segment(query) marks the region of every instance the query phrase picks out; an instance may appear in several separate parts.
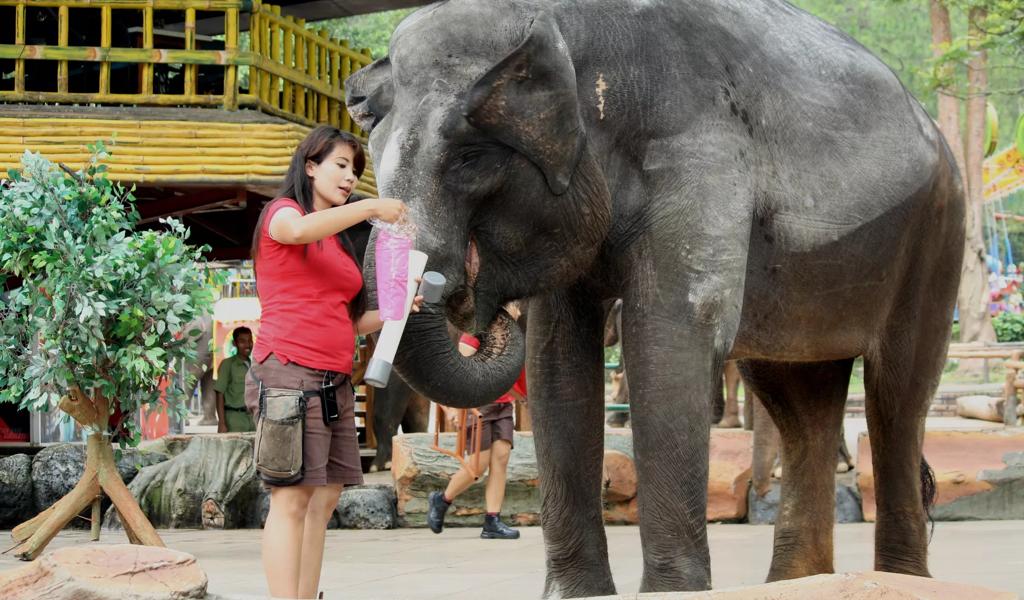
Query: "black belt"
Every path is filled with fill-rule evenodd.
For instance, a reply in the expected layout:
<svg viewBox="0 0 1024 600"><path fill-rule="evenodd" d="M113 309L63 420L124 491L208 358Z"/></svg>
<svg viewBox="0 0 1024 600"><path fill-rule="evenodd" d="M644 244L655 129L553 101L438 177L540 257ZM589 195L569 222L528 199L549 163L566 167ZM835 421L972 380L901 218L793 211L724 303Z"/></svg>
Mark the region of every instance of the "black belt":
<svg viewBox="0 0 1024 600"><path fill-rule="evenodd" d="M224 406L225 410L241 412L245 412L248 413L248 409L244 407L243 407Z"/></svg>

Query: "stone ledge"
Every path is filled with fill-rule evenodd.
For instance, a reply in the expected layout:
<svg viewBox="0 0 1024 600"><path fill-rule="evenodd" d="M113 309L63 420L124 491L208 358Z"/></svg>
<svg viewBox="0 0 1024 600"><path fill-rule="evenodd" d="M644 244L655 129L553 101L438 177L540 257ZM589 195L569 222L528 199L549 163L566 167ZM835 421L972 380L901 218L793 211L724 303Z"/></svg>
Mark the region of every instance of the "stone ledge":
<svg viewBox="0 0 1024 600"><path fill-rule="evenodd" d="M939 581L934 579L871 571L839 574L826 574L747 587L697 592L652 593L605 596L602 600L811 600L831 599L854 600L1017 600L1017 594L966 584Z"/></svg>

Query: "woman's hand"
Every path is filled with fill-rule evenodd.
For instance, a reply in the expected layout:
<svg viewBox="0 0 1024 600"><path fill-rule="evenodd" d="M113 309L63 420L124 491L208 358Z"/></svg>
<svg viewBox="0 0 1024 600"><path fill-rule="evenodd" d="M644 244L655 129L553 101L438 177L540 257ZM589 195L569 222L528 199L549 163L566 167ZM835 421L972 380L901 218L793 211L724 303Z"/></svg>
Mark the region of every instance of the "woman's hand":
<svg viewBox="0 0 1024 600"><path fill-rule="evenodd" d="M397 221L405 217L407 213L407 207L401 200L390 198L376 198L365 201L370 203L371 216L385 222L392 223Z"/></svg>
<svg viewBox="0 0 1024 600"><path fill-rule="evenodd" d="M410 308L410 312L419 312L424 298L422 295L416 295L413 300L412 304ZM422 282L422 278L418 276L415 280L417 284L417 288Z"/></svg>

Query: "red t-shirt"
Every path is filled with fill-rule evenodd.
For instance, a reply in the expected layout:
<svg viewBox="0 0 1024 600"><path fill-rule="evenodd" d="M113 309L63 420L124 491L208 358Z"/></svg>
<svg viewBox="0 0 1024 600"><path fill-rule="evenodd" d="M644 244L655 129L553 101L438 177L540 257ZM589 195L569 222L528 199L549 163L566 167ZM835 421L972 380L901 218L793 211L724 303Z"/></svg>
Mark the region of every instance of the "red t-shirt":
<svg viewBox="0 0 1024 600"><path fill-rule="evenodd" d="M343 248L335 236L307 245L286 245L273 240L269 233L271 220L279 209L290 207L304 213L297 201L285 198L276 200L268 211L260 233L259 252L255 267L258 294L261 306L260 330L253 351L253 356L260 364L272 353L283 363L293 362L311 368L351 374L355 344L355 334L349 311L349 303L356 297L363 285L361 273L356 263Z"/></svg>
<svg viewBox="0 0 1024 600"><path fill-rule="evenodd" d="M512 389L525 398L527 394L526 383L525 368L523 368ZM465 344L479 350L480 343L477 337L464 333L460 337L459 343ZM512 394L506 393L495 401L495 403L509 403L514 402L515 398Z"/></svg>

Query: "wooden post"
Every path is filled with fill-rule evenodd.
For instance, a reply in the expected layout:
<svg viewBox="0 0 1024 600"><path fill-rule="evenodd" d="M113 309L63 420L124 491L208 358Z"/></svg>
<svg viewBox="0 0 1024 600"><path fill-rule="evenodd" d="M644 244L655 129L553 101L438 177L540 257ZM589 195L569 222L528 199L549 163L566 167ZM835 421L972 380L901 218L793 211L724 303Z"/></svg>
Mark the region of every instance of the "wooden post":
<svg viewBox="0 0 1024 600"><path fill-rule="evenodd" d="M317 80L317 58L318 54L317 49L318 45L315 39L311 38L307 40L306 48L308 55L307 54L306 73L310 79ZM317 100L318 95L312 88L308 92L309 96L306 109L305 117L311 121L316 122Z"/></svg>
<svg viewBox="0 0 1024 600"><path fill-rule="evenodd" d="M319 50L318 63L318 80L325 85L329 84L333 88L335 83L329 80L329 72L327 44L329 40L328 32L324 29L319 29L318 34L321 39L321 43L317 45ZM317 109L317 116L316 121L320 123L328 123L331 121L328 110L329 101L329 96L322 94L318 94L319 99Z"/></svg>
<svg viewBox="0 0 1024 600"><path fill-rule="evenodd" d="M101 509L101 500L102 496L97 495L92 502L91 513L91 541L99 541L102 518Z"/></svg>
<svg viewBox="0 0 1024 600"><path fill-rule="evenodd" d="M106 49L111 47L112 41L112 36L111 32L112 24L112 10L110 5L104 5L101 9L101 47ZM111 65L109 61L105 60L100 63L99 86L99 94L103 96L110 93L110 71Z"/></svg>
<svg viewBox="0 0 1024 600"><path fill-rule="evenodd" d="M24 3L18 3L15 8L15 44L23 46L26 42L26 7ZM25 91L25 66L24 59L19 59L15 61L15 92L22 93Z"/></svg>
<svg viewBox="0 0 1024 600"><path fill-rule="evenodd" d="M330 52L330 83L332 87L339 90L343 90L343 83L340 79L340 65L339 63L341 56L339 51L332 49ZM340 108L340 98L331 98L329 105L329 122L336 127L340 127L342 117L340 112L348 112Z"/></svg>
<svg viewBox="0 0 1024 600"><path fill-rule="evenodd" d="M296 63L294 43L295 34L292 28L287 27L283 29L283 64L289 70L294 69ZM294 96L295 92L293 84L288 78L284 78L283 83L283 92L282 109L290 113L294 104ZM290 15L286 17L287 22L294 24L296 19Z"/></svg>
<svg viewBox="0 0 1024 600"><path fill-rule="evenodd" d="M250 25L249 34L251 52L256 56L261 55L260 37L258 33L262 24L259 17L259 6L257 2L254 6L250 15ZM261 74L259 68L252 64L249 69L249 94L259 99L259 94Z"/></svg>
<svg viewBox="0 0 1024 600"><path fill-rule="evenodd" d="M196 9L192 8L187 8L185 18L185 27L184 31L185 39L185 50L192 50L196 49L195 30ZM196 94L197 86L197 74L198 66L194 64L184 64L184 94L187 98L191 98Z"/></svg>
<svg viewBox="0 0 1024 600"><path fill-rule="evenodd" d="M276 20L272 18L268 20L268 34L270 38L269 51L271 62L282 63L281 54L281 36L284 32ZM274 76L270 76L269 81L269 101L271 106L278 108L281 106L280 92L280 82L278 77ZM280 17L281 8L277 5L273 5L269 7L274 17Z"/></svg>
<svg viewBox="0 0 1024 600"><path fill-rule="evenodd" d="M270 29L274 24L268 14L266 19L261 19L261 23L262 27L258 33L261 39L261 54L266 61L271 61L270 36ZM270 83L273 78L269 72L265 72L261 77L259 92L259 97L262 102L269 105L270 95Z"/></svg>
<svg viewBox="0 0 1024 600"><path fill-rule="evenodd" d="M231 111L238 110L238 86L237 65L233 62L237 59L231 58L232 63L226 66L223 91L224 99L224 109ZM225 48L229 51L238 49L239 26L238 9L233 8L227 10L225 14Z"/></svg>
<svg viewBox="0 0 1024 600"><path fill-rule="evenodd" d="M149 50L153 50L153 16L154 10L151 5L144 8L143 41L143 48ZM151 62L143 63L140 73L142 78L141 85L141 94L150 96L153 92L153 76L154 68Z"/></svg>
<svg viewBox="0 0 1024 600"><path fill-rule="evenodd" d="M1004 425L1008 427L1016 427L1018 419L1017 414L1018 398L1018 394L1015 383L1017 378L1018 370L1015 366L1006 365L1006 378L1004 388L1004 408L1003 417ZM1019 351L1014 351L1009 360L1015 363L1020 362L1022 353Z"/></svg>
<svg viewBox="0 0 1024 600"><path fill-rule="evenodd" d="M352 59L346 54L342 52L341 59L341 67L340 81L346 81L352 72ZM340 129L344 131L353 131L353 124L347 110L343 110L341 116L341 125ZM348 40L342 40L341 44L344 48L348 48L349 44Z"/></svg>
<svg viewBox="0 0 1024 600"><path fill-rule="evenodd" d="M68 47L69 25L69 9L67 5L63 5L58 7L58 47ZM61 60L58 64L58 93L65 94L68 92L68 60Z"/></svg>
<svg viewBox="0 0 1024 600"><path fill-rule="evenodd" d="M305 37L297 30L295 34L295 70L301 73L306 71L306 60L307 58ZM292 114L302 116L306 114L306 88L300 84L296 84L295 105ZM296 23L300 29L304 27L305 19L296 19Z"/></svg>

